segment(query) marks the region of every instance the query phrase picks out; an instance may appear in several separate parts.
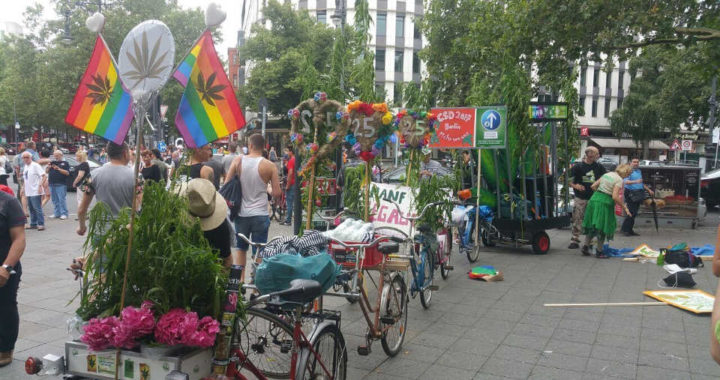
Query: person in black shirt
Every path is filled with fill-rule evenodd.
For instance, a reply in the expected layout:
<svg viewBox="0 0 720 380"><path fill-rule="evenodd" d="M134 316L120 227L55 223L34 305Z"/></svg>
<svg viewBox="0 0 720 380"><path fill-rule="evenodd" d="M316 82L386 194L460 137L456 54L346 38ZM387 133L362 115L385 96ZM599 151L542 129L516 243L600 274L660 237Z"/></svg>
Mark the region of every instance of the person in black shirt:
<svg viewBox="0 0 720 380"><path fill-rule="evenodd" d="M68 213L66 200L67 192L67 180L70 173L70 166L68 162L63 159L63 154L60 150L56 150L53 154L54 160L50 162L46 169L49 177L49 186L54 207L54 214L52 217L64 220L68 218Z"/></svg>
<svg viewBox="0 0 720 380"><path fill-rule="evenodd" d="M21 204L15 197L7 193L0 191L0 328L0 368L12 363L14 350L19 330L19 315L17 301L17 294L22 270L20 260L25 248L25 232L24 227L26 220Z"/></svg>
<svg viewBox="0 0 720 380"><path fill-rule="evenodd" d="M571 182L570 186L574 191L574 201L572 219L572 235L569 249L578 249L580 245L580 236L582 232L582 224L587 203L593 194L592 185L599 180L602 175L606 173L605 168L596 161L599 157L599 152L597 148L590 146L585 151L585 156L583 160L573 166L570 173L571 177Z"/></svg>
<svg viewBox="0 0 720 380"><path fill-rule="evenodd" d="M142 151L141 158L142 158L144 167L141 171L144 180L149 181L154 181L159 182L163 179L162 170L158 165L156 165L152 162L154 157L153 151L148 150Z"/></svg>

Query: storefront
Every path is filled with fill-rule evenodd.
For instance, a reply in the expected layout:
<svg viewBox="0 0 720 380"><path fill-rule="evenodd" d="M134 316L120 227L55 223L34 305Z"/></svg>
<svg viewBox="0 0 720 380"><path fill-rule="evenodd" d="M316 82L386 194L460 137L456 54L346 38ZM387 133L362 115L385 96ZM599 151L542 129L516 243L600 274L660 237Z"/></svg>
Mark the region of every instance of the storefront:
<svg viewBox="0 0 720 380"><path fill-rule="evenodd" d="M623 138L619 139L610 137L590 137L587 143L588 146L594 146L598 148L602 157L610 158L619 163L627 162L629 157L636 156L642 156L642 146L640 143L636 144L632 139ZM669 146L660 140L651 140L649 145L650 157L643 157L650 160L663 161L668 158Z"/></svg>

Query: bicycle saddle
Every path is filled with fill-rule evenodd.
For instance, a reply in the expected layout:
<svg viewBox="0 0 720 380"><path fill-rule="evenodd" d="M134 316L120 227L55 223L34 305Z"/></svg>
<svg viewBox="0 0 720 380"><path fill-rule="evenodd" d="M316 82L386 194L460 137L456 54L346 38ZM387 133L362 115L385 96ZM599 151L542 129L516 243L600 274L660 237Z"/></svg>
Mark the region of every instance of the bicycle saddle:
<svg viewBox="0 0 720 380"><path fill-rule="evenodd" d="M378 251L386 255L395 253L399 252L399 244L396 242L382 242L378 244Z"/></svg>
<svg viewBox="0 0 720 380"><path fill-rule="evenodd" d="M323 293L322 285L318 281L303 279L295 279L290 282L290 288L280 291L278 295L282 301L305 304L312 301Z"/></svg>
<svg viewBox="0 0 720 380"><path fill-rule="evenodd" d="M421 233L427 235L429 235L433 233L432 228L427 224L423 224L419 226L417 230Z"/></svg>

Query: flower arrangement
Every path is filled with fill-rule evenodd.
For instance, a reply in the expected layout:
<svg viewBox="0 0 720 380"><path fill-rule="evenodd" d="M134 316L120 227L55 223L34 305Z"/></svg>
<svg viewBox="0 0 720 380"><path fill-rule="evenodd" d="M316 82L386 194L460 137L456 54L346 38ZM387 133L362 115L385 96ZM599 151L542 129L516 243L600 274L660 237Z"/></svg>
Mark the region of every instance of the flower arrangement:
<svg viewBox="0 0 720 380"><path fill-rule="evenodd" d="M144 301L140 308L129 306L123 309L120 317L92 318L85 327L81 340L88 345L91 350L97 351L112 347L127 349L133 349L139 344L140 340L147 339L153 335L157 343L169 345L176 345L180 344L198 347L211 347L214 343L220 326L218 321L208 316L199 319L197 313L178 308L173 309L159 318L156 324L152 302Z"/></svg>
<svg viewBox="0 0 720 380"><path fill-rule="evenodd" d="M421 149L430 143L437 121L437 117L433 113L424 111L402 110L395 117L393 124L400 136L398 141L406 148L417 149Z"/></svg>
<svg viewBox="0 0 720 380"><path fill-rule="evenodd" d="M337 101L329 100L325 92L316 92L313 97L302 102L293 109L288 110L287 115L291 122L290 140L299 152L306 152L308 157L320 160L326 157L335 150L341 141L335 138L339 136L344 136L347 128L347 117L344 111L344 107Z"/></svg>
<svg viewBox="0 0 720 380"><path fill-rule="evenodd" d="M394 116L389 111L386 103L366 103L358 100L351 103L347 106L349 117L354 123L360 123L363 127L362 133L358 136L355 135L357 128L349 130L345 137L345 141L353 147L355 154L365 161L370 161L380 154L381 150L393 135L391 124ZM372 118L372 122L368 123L362 118ZM368 124L370 128L364 128Z"/></svg>

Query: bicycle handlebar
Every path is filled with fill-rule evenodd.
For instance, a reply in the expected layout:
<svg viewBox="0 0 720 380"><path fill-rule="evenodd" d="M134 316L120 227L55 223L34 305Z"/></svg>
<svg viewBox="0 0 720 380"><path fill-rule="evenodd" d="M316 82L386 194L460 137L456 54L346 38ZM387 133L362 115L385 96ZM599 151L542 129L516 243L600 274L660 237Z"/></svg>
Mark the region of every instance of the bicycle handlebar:
<svg viewBox="0 0 720 380"><path fill-rule="evenodd" d="M422 218L426 210L430 208L435 206L440 205L445 202L433 202L426 205L417 216L413 217L403 213L399 205L395 202L391 200L389 202L393 204L396 208L401 218L405 219L409 221L414 222Z"/></svg>
<svg viewBox="0 0 720 380"><path fill-rule="evenodd" d="M369 243L351 243L349 244L330 237L326 238L331 242L340 245L345 248L366 248L375 246L381 242L389 240L394 241L400 243L406 240L390 236L382 236L377 238Z"/></svg>
<svg viewBox="0 0 720 380"><path fill-rule="evenodd" d="M252 246L254 246L260 248L264 248L268 244L275 240L280 239L280 235L273 238L269 241L265 243L259 243L253 242L247 238L244 234L240 233L237 233L238 237L239 237L247 243Z"/></svg>

